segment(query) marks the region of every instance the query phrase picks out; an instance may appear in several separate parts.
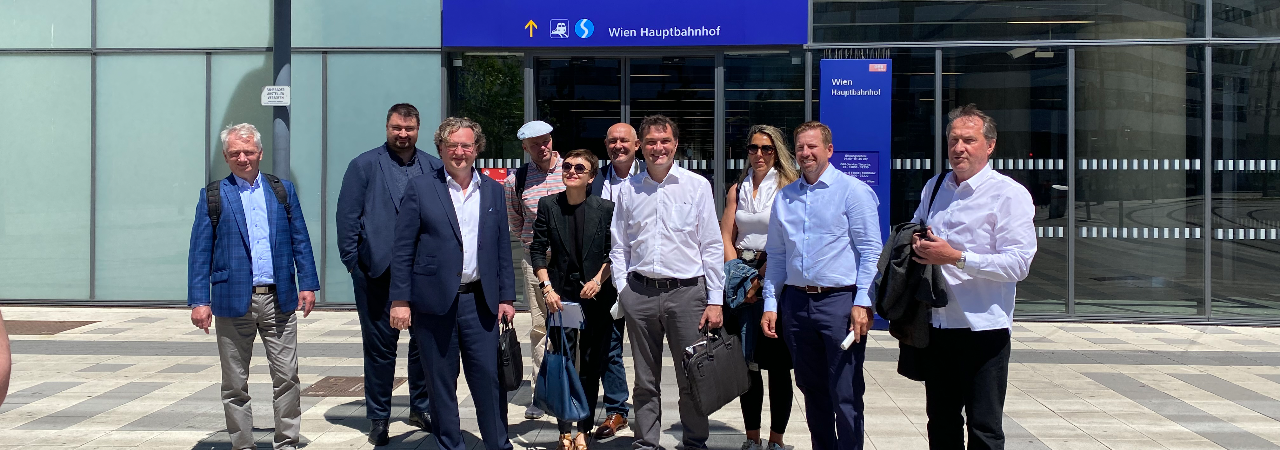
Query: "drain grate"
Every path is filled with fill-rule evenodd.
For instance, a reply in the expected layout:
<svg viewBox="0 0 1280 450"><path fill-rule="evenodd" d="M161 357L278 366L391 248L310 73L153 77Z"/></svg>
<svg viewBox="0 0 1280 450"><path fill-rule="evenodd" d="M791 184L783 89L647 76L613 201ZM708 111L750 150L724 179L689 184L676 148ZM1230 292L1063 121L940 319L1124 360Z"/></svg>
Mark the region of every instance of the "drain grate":
<svg viewBox="0 0 1280 450"><path fill-rule="evenodd" d="M6 331L11 335L54 335L66 331L87 325L98 323L95 321L40 321L18 320L6 320L5 325Z"/></svg>
<svg viewBox="0 0 1280 450"><path fill-rule="evenodd" d="M364 378L360 376L350 377L329 376L321 379L309 386L301 392L301 396L322 397L364 397ZM397 388L408 380L403 377L396 377L393 382L393 390Z"/></svg>

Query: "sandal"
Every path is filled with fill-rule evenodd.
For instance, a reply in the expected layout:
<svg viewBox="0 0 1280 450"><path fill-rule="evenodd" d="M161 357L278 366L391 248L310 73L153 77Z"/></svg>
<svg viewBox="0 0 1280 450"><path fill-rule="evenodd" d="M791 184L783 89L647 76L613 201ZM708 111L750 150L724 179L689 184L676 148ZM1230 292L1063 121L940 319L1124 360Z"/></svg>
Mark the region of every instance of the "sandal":
<svg viewBox="0 0 1280 450"><path fill-rule="evenodd" d="M575 441L573 439L571 434L567 433L562 433L564 434L560 434L558 450L577 450L578 448Z"/></svg>

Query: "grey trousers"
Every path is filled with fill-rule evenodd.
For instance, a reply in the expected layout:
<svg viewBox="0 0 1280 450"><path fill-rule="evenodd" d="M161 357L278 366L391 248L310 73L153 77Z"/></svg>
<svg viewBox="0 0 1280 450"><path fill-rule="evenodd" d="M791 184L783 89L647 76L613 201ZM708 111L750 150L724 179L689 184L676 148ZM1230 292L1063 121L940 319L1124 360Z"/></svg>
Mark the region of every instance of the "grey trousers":
<svg viewBox="0 0 1280 450"><path fill-rule="evenodd" d="M273 403L275 422L274 448L280 450L296 448L300 440L300 416L298 362L296 354L297 340L297 326L295 313L283 313L279 308L275 294L253 294L249 312L240 318L215 317L215 326L222 371L222 403L232 446L235 450L255 448L253 432L253 417L248 389L249 370L255 336L260 334L265 348L273 384Z"/></svg>
<svg viewBox="0 0 1280 450"><path fill-rule="evenodd" d="M706 282L701 279L697 285L663 291L647 287L631 277L623 291L619 293L632 346L635 384L633 389L635 442L632 449L658 449L662 430L661 419L662 406L660 389L662 368L663 340L665 335L674 361L679 397L678 403L683 434L681 446L685 449L704 449L709 436L709 418L699 413L693 400L691 387L688 383L682 363L684 349L698 340L700 336L698 325L706 306Z"/></svg>

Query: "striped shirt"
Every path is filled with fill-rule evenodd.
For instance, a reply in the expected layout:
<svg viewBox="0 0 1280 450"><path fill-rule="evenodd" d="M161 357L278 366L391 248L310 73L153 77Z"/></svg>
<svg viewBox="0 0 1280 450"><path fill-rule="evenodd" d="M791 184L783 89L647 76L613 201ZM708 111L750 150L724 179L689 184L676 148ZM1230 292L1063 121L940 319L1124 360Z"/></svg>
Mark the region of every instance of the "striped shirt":
<svg viewBox="0 0 1280 450"><path fill-rule="evenodd" d="M507 214L511 231L514 237L518 233L527 258L533 235L533 227L537 214L537 206L540 199L544 197L562 192L566 189L563 181L560 155L556 152L552 152L553 160L550 172L545 172L534 163L527 163L530 167L527 172L524 192L520 199L516 199L515 188L515 180L518 170L510 170L504 182L505 197L507 202Z"/></svg>

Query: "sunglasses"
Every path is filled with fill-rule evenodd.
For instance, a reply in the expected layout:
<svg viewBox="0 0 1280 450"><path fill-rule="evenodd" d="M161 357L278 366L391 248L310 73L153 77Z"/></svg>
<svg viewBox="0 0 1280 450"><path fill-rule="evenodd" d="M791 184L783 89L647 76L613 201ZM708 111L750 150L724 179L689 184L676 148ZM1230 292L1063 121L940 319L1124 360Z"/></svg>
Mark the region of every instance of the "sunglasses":
<svg viewBox="0 0 1280 450"><path fill-rule="evenodd" d="M561 166L563 171L568 172L574 172L578 174L582 174L588 172L588 167L583 164L574 164L566 162Z"/></svg>
<svg viewBox="0 0 1280 450"><path fill-rule="evenodd" d="M762 151L766 154L774 154L776 151L776 147L772 145L764 145L750 144L746 146L747 153L752 155L756 154Z"/></svg>

